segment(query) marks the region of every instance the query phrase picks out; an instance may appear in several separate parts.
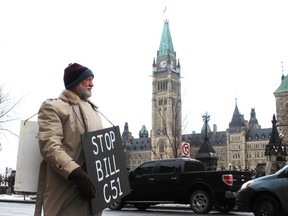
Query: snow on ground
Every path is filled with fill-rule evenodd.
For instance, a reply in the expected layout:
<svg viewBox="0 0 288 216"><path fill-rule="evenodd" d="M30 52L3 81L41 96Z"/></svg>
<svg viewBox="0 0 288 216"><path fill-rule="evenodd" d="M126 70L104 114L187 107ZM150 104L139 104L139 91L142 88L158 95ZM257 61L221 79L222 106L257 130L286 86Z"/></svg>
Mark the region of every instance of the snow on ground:
<svg viewBox="0 0 288 216"><path fill-rule="evenodd" d="M14 194L10 195L4 194L0 194L0 200L32 200L30 199L35 197L35 195L25 195L25 198L23 194Z"/></svg>

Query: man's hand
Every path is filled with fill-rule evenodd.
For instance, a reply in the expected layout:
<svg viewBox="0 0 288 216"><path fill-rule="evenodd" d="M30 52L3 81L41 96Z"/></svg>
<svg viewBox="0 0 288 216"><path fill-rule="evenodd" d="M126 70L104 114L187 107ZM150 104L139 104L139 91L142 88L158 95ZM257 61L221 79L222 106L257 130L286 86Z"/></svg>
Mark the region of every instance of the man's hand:
<svg viewBox="0 0 288 216"><path fill-rule="evenodd" d="M71 173L68 177L68 179L74 181L79 189L82 197L87 199L91 199L95 198L96 192L96 190L94 184L92 180L81 168L82 167L79 167L77 168L71 172Z"/></svg>

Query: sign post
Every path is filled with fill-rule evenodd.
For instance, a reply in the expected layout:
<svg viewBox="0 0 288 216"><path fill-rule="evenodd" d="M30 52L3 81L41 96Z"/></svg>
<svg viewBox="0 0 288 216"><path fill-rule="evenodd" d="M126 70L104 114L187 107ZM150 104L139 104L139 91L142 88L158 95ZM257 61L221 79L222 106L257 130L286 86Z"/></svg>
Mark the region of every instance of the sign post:
<svg viewBox="0 0 288 216"><path fill-rule="evenodd" d="M99 212L117 201L122 197L128 194L130 190L127 167L126 166L126 160L124 150L121 139L119 128L119 126L118 126L87 133L81 135L85 158L88 175L92 178L96 188L96 198L91 200L93 215Z"/></svg>

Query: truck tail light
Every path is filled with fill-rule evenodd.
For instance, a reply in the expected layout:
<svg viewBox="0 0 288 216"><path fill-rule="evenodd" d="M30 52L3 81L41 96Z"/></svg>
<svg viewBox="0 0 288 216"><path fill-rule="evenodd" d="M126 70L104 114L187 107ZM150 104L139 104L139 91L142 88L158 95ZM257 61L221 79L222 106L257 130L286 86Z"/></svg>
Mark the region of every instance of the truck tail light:
<svg viewBox="0 0 288 216"><path fill-rule="evenodd" d="M231 174L224 174L226 175L222 175L222 181L228 185L231 186L233 186L233 175Z"/></svg>

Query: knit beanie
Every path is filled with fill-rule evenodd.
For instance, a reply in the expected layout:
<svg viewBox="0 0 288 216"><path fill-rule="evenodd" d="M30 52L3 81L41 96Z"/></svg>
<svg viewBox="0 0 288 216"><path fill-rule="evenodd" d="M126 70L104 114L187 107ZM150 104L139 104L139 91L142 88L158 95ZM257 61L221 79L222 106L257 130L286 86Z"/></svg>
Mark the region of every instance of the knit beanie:
<svg viewBox="0 0 288 216"><path fill-rule="evenodd" d="M88 68L77 63L70 63L66 69L65 67L64 74L64 84L66 89L72 89L70 88L76 85L85 79L90 76L94 76L93 72L89 69Z"/></svg>

